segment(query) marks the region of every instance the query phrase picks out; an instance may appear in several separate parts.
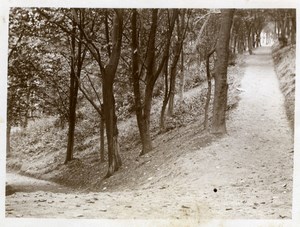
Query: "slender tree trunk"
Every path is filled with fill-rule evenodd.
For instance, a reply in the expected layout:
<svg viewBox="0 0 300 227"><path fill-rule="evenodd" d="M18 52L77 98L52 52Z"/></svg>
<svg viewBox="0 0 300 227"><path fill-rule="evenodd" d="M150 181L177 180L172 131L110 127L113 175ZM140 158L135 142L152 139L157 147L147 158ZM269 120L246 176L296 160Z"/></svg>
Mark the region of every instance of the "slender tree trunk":
<svg viewBox="0 0 300 227"><path fill-rule="evenodd" d="M235 35L234 38L234 42L233 51L234 55L235 55L237 51L236 52L237 46L237 35Z"/></svg>
<svg viewBox="0 0 300 227"><path fill-rule="evenodd" d="M153 149L151 137L150 132L150 122L151 106L153 91L156 80L154 76L155 72L155 44L157 27L158 15L158 9L153 9L152 12L152 24L150 30L148 45L148 53L146 61L147 68L146 73L146 85L144 97L143 113L142 120L143 121L142 126L143 126L142 131L141 137L142 141L142 147L143 147L141 152L140 155L143 155L147 153Z"/></svg>
<svg viewBox="0 0 300 227"><path fill-rule="evenodd" d="M77 95L75 83L76 78L75 77L75 73L73 65L71 70L70 79L70 86L69 103L69 107L68 124L69 122L68 134L67 151L66 155L65 164L73 159L74 139L75 130L76 116L76 109Z"/></svg>
<svg viewBox="0 0 300 227"><path fill-rule="evenodd" d="M105 148L104 144L105 144L104 138L105 134L105 121L104 117L105 116L101 116L100 123L100 161L101 163L105 161L104 152L105 152ZM101 107L101 111L102 115L105 115L103 114L104 112L104 108L102 103Z"/></svg>
<svg viewBox="0 0 300 227"><path fill-rule="evenodd" d="M168 115L171 116L174 114L174 110L175 94L176 81L177 69L177 65L179 60L182 47L182 42L183 40L179 41L178 41L175 48L175 54L171 65L170 74L170 89L169 102L168 111Z"/></svg>
<svg viewBox="0 0 300 227"><path fill-rule="evenodd" d="M255 33L252 29L252 38L251 36L252 46L254 48L256 48L256 41L255 37Z"/></svg>
<svg viewBox="0 0 300 227"><path fill-rule="evenodd" d="M291 27L291 43L294 44L296 43L296 15L293 15L291 19L291 24L292 22Z"/></svg>
<svg viewBox="0 0 300 227"><path fill-rule="evenodd" d="M76 26L75 17L72 24L73 28L71 38L71 65L70 78L69 109L68 121L69 125L68 134L68 139L66 156L65 163L66 164L73 159L74 147L75 126L76 124L76 111L78 94L79 86L79 80L85 55L85 51L82 51L82 44L83 43L79 42L76 49ZM80 34L80 38L82 38L82 34Z"/></svg>
<svg viewBox="0 0 300 227"><path fill-rule="evenodd" d="M122 164L121 159L119 155L118 132L117 125L117 118L115 112L115 101L113 93L113 79L114 75L109 71L111 70L106 70L106 74L103 78L103 87L106 89L103 89L103 99L104 111L106 130L107 139L108 155L108 171L106 177L110 177L113 173L117 171Z"/></svg>
<svg viewBox="0 0 300 227"><path fill-rule="evenodd" d="M233 9L222 9L221 12L221 17L222 19L218 39L216 46L217 59L215 67L215 87L213 108L212 127L212 134L226 134L226 126L225 117L227 105L227 94L228 90L227 77L227 72L229 52L230 29L231 29L234 11Z"/></svg>
<svg viewBox="0 0 300 227"><path fill-rule="evenodd" d="M158 9L152 9L152 23L150 29L149 38L147 42L148 43L147 50L147 55L145 61L146 74L145 79L146 83L144 97L144 101L141 112L137 114L138 123L140 118L142 122L138 124L139 126L142 143L143 148L140 155L144 155L153 149L151 137L150 132L150 119L152 102L153 90L158 77L162 70L169 55L169 51L171 39L172 34L176 18L178 14L178 10L174 9L169 29L168 30L166 42L163 52L161 61L157 65L156 60L155 47L157 27L158 17ZM138 106L140 102L136 102L136 106ZM132 51L136 51L135 47ZM134 98L137 99L137 97Z"/></svg>
<svg viewBox="0 0 300 227"><path fill-rule="evenodd" d="M164 67L165 85L164 97L162 106L161 110L160 119L160 130L161 132L165 132L166 128L165 127L165 113L168 102L170 96L169 95L169 84L168 75L169 77L168 70L168 59Z"/></svg>
<svg viewBox="0 0 300 227"><path fill-rule="evenodd" d="M29 84L27 88L26 99L26 103L27 107L25 111L24 122L24 126L22 127L27 128L28 124L29 113L30 105L30 95L31 91L29 87Z"/></svg>
<svg viewBox="0 0 300 227"><path fill-rule="evenodd" d="M253 48L252 43L252 39L251 30L252 30L250 27L250 31L248 33L248 38L247 36L248 44L248 51L251 56L253 54L252 50Z"/></svg>
<svg viewBox="0 0 300 227"><path fill-rule="evenodd" d="M182 106L184 101L183 97L184 93L185 80L184 67L184 39L182 43L181 54L180 71L180 76L179 93L179 100L180 106ZM188 23L184 29L185 17L185 12L182 12L181 15L181 29L182 33L186 33L186 28L188 27Z"/></svg>
<svg viewBox="0 0 300 227"><path fill-rule="evenodd" d="M145 93L145 98L143 112L143 135L144 137L142 143L143 147L142 151L140 155L143 155L147 153L153 149L152 141L150 131L150 120L152 103L152 99L153 93L154 83L147 83Z"/></svg>
<svg viewBox="0 0 300 227"><path fill-rule="evenodd" d="M9 122L7 122L6 135L6 157L10 157L11 154L10 149L10 144L11 130L11 126Z"/></svg>
<svg viewBox="0 0 300 227"><path fill-rule="evenodd" d="M115 107L115 101L114 97L113 88L114 80L116 72L120 57L122 40L123 24L123 19L122 10L115 10L116 12L114 18L112 36L112 47L111 56L108 63L104 69L101 67L99 68L102 69L102 74L103 90L102 88L103 96L103 106L104 110L103 112L105 120L106 132L107 137L108 157L108 171L105 177L110 177L115 172L119 169L122 164L121 159L119 153L120 148L119 147L118 136L117 119Z"/></svg>
<svg viewBox="0 0 300 227"><path fill-rule="evenodd" d="M170 93L169 97L168 114L169 116L173 116L174 112L175 92L176 85L177 69L178 62L180 58L180 54L181 56L181 64L183 64L183 43L185 38L186 32L186 30L184 18L184 14L182 11L181 18L181 24L179 24L179 16L177 19L177 29L178 39L176 43L175 48L173 60L171 64L170 75ZM184 78L183 65L181 65L182 75L182 84L184 87ZM181 95L183 96L183 92Z"/></svg>
<svg viewBox="0 0 300 227"><path fill-rule="evenodd" d="M207 129L208 125L208 122L209 106L211 98L212 83L211 82L210 64L210 60L209 62L210 57L215 51L215 49L213 49L207 54L206 59L206 65L207 83L208 87L207 88L206 101L205 105L204 122L204 129Z"/></svg>
<svg viewBox="0 0 300 227"><path fill-rule="evenodd" d="M181 59L180 70L181 68L180 72L180 76L179 93L179 101L181 106L183 105L183 101L184 101L183 97L184 93L185 77L184 70L184 53L183 49L185 48L182 48L181 53Z"/></svg>
<svg viewBox="0 0 300 227"><path fill-rule="evenodd" d="M132 79L134 95L135 103L135 108L138 127L141 139L142 145L142 151L145 150L150 150L152 149L152 145L150 135L150 133L147 133L147 127L145 123L145 119L143 110L143 106L141 100L142 98L140 85L139 60L138 51L139 43L137 31L137 13L136 9L133 9L132 20L132 74Z"/></svg>

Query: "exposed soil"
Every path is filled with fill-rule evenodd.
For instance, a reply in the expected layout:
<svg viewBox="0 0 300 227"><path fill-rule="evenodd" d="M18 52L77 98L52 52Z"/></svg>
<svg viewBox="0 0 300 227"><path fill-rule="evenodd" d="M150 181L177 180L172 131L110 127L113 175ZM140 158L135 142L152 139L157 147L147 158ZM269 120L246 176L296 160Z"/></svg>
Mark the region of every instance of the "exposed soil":
<svg viewBox="0 0 300 227"><path fill-rule="evenodd" d="M158 137L155 145L161 149L156 149L148 155L136 159L136 165L124 162L122 170L105 182L101 182L101 192L71 192L67 190L63 192L53 190L59 186L53 184L41 186L38 180L31 180L38 185L38 191L17 192L6 197L6 217L33 217L40 218L48 217L57 218L152 218L191 219L218 218L243 219L256 218L268 219L291 218L292 201L293 147L292 131L289 126L284 107L284 102L274 70L270 48L264 47L256 50L254 55L246 57L245 74L239 89L241 91L239 105L230 112L227 123L228 134L220 139L199 130L200 123L196 123L167 132L161 142ZM126 171L128 182L122 181L111 190L106 191L109 187L109 183L124 176ZM13 179L9 174L6 179L10 180L20 188L22 184L17 177ZM141 177L142 172L148 170L146 177ZM172 148L175 150L171 156ZM178 155L173 154L178 151Z"/></svg>

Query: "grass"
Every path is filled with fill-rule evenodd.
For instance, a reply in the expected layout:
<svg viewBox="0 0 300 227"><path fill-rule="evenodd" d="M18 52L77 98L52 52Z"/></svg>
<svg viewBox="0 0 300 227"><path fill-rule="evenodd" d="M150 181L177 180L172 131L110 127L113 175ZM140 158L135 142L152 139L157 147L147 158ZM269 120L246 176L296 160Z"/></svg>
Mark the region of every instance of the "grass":
<svg viewBox="0 0 300 227"><path fill-rule="evenodd" d="M291 128L294 130L294 121L295 99L295 78L296 80L295 73L295 53L296 45L290 45L280 49L278 45L273 48L273 55L275 70L279 80L280 88L284 96L285 100L285 104L286 114L289 120Z"/></svg>

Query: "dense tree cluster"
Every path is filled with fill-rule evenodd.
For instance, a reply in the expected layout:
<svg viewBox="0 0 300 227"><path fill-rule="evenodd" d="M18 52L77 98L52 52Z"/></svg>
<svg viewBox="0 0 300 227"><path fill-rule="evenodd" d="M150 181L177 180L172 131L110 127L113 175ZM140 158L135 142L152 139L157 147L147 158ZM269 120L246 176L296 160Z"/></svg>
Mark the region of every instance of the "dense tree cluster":
<svg viewBox="0 0 300 227"><path fill-rule="evenodd" d="M212 79L215 84L211 133L222 134L226 132L225 115L227 104L227 66L233 64L237 53L248 51L252 55L252 49L261 45L261 34L264 30L271 37L277 37L282 44L295 43L296 21L295 10L287 9L273 10L261 9L226 9L222 10L214 9L102 9L36 8L12 8L10 13L9 32L8 75L8 116L7 133L8 149L11 126L27 127L28 121L49 116L57 116L58 128L68 125L66 163L73 159L74 139L78 105L84 103L90 103L99 116L101 161L104 161L105 131L109 165L107 177L111 176L122 164L118 134L118 119L125 119L135 112L142 146L141 155L148 153L153 148L151 136L151 113L153 98L159 95L162 99L160 118L160 132L166 132L165 115L174 116L175 94L179 94L179 106L183 101L183 94L189 65L206 65L206 79L208 86L204 126L208 128L208 110L212 93Z"/></svg>

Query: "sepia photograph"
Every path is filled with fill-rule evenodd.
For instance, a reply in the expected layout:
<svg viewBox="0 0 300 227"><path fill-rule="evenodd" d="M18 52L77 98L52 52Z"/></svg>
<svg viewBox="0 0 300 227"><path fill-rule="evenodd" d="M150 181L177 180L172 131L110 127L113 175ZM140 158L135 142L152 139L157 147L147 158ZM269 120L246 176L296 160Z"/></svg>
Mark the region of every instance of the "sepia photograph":
<svg viewBox="0 0 300 227"><path fill-rule="evenodd" d="M7 113L3 124L5 138L2 146L4 162L4 221L9 226L22 226L22 219L30 226L29 219L51 220L68 219L74 224L80 219L107 220L106 226L207 226L231 226L222 224L222 220L269 220L272 226L294 226L293 204L295 159L294 135L297 131L295 113L297 24L296 7L261 8L207 7L57 7L9 6L8 10L7 35L6 52L3 59L7 62L5 72L6 104L2 108ZM209 220L221 220L220 223L209 224ZM140 220L150 221L143 225ZM156 223L149 220L162 220Z"/></svg>

